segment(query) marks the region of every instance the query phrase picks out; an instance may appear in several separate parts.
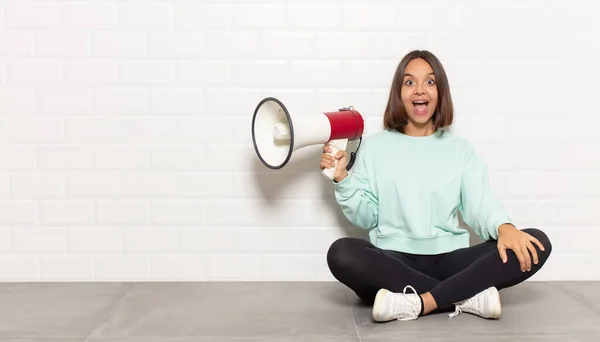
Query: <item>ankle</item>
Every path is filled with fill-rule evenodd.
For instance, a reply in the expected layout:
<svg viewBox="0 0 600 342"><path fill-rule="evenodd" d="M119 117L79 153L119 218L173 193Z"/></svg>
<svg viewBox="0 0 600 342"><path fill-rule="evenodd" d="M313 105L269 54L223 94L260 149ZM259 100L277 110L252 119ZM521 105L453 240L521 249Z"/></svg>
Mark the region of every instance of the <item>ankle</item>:
<svg viewBox="0 0 600 342"><path fill-rule="evenodd" d="M422 303L421 316L427 315L433 311L438 307L436 302L431 293L427 292L420 295L421 301Z"/></svg>

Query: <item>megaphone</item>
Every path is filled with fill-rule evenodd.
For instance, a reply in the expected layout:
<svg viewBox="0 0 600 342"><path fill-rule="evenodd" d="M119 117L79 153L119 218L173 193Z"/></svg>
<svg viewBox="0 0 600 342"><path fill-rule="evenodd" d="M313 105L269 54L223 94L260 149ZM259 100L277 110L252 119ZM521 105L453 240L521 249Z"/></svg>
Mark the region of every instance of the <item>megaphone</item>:
<svg viewBox="0 0 600 342"><path fill-rule="evenodd" d="M304 147L329 143L332 149L331 155L335 155L338 151L343 150L349 152L349 160L346 169L351 170L364 133L364 121L360 113L352 107L341 108L336 111L319 113L318 115L297 117L292 118L288 110L280 100L274 97L266 97L259 102L254 112L252 122L252 139L256 153L261 162L267 167L274 170L283 168L290 160L293 152ZM325 168L322 172L327 178L332 179L337 165L337 159L333 168Z"/></svg>

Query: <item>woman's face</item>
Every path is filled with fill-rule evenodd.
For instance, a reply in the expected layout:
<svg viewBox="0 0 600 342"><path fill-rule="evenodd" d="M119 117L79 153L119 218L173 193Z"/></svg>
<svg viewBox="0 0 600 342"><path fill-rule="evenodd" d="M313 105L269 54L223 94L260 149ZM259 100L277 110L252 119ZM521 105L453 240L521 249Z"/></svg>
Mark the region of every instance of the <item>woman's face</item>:
<svg viewBox="0 0 600 342"><path fill-rule="evenodd" d="M422 126L426 125L433 115L437 106L438 97L436 81L431 67L423 58L419 58L411 60L406 67L401 89L401 99L407 111L409 119L409 124L417 126Z"/></svg>

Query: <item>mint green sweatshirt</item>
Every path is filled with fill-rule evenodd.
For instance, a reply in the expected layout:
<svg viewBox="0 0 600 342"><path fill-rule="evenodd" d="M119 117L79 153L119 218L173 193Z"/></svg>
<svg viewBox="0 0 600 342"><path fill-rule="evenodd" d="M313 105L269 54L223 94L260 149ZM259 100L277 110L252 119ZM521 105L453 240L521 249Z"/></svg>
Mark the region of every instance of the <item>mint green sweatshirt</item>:
<svg viewBox="0 0 600 342"><path fill-rule="evenodd" d="M490 183L486 164L468 141L445 130L439 130L432 135L421 137L409 136L393 130L384 130L365 137L357 154L355 163L348 176L339 182L334 182L335 197L347 219L353 224L369 231L370 241L379 248L417 254L438 254L469 246L469 231L459 226L458 211L466 223L485 241L498 238L498 227L504 223L512 223Z"/></svg>

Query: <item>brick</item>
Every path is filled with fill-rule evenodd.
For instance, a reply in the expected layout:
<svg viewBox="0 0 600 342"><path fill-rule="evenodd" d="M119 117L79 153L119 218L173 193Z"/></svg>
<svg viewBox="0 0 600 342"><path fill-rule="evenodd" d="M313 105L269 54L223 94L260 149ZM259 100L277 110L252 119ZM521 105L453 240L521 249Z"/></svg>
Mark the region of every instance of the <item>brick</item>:
<svg viewBox="0 0 600 342"><path fill-rule="evenodd" d="M95 58L140 58L146 56L146 41L145 32L142 30L129 30L125 31L95 31L91 33L91 56Z"/></svg>
<svg viewBox="0 0 600 342"><path fill-rule="evenodd" d="M286 5L281 4L259 3L240 3L233 6L232 17L234 27L239 28L281 28L286 26Z"/></svg>
<svg viewBox="0 0 600 342"><path fill-rule="evenodd" d="M150 156L148 148L144 146L132 145L107 145L105 146L98 146L94 148L95 165L100 170L140 170L147 169L149 165L149 160Z"/></svg>
<svg viewBox="0 0 600 342"><path fill-rule="evenodd" d="M262 272L262 260L260 255L252 254L245 255L235 254L210 254L208 257L208 281L222 281L259 280L263 279Z"/></svg>
<svg viewBox="0 0 600 342"><path fill-rule="evenodd" d="M124 241L122 228L114 227L73 227L68 229L69 235L69 252L73 254L115 254L123 252L123 247Z"/></svg>
<svg viewBox="0 0 600 342"><path fill-rule="evenodd" d="M181 138L179 134L179 124L176 117L145 117L122 118L119 123L120 123L119 132L120 136L119 140L122 142L135 143L143 143L147 142L156 143L169 143L187 139Z"/></svg>
<svg viewBox="0 0 600 342"><path fill-rule="evenodd" d="M97 225L107 225L130 226L142 225L148 223L149 209L148 201L135 199L121 199L117 200L107 199L97 201L96 206L97 214L96 212Z"/></svg>
<svg viewBox="0 0 600 342"><path fill-rule="evenodd" d="M341 15L341 7L336 4L326 4L318 5L293 3L288 6L288 13L289 27L296 28L309 28L313 29L334 28L339 27L342 21L344 20Z"/></svg>
<svg viewBox="0 0 600 342"><path fill-rule="evenodd" d="M168 89L152 89L150 92L150 111L154 114L165 114L169 115L178 114L188 114L203 113L205 104L205 95L203 89L187 89L172 88Z"/></svg>
<svg viewBox="0 0 600 342"><path fill-rule="evenodd" d="M123 197L142 198L161 198L168 197L174 193L175 189L175 181L173 173L161 172L146 172L130 171L128 172L123 172L121 179L122 184L121 186Z"/></svg>
<svg viewBox="0 0 600 342"><path fill-rule="evenodd" d="M67 145L47 145L37 147L37 165L38 169L45 170L88 170L93 168L93 157L92 150L89 146Z"/></svg>
<svg viewBox="0 0 600 342"><path fill-rule="evenodd" d="M72 60L64 61L63 65L64 75L64 83L68 85L79 86L88 86L92 87L97 86L107 86L119 84L119 65L117 61L109 60L81 59L83 60Z"/></svg>
<svg viewBox="0 0 600 342"><path fill-rule="evenodd" d="M35 114L37 105L36 98L35 89L18 87L7 87L0 89L0 108L2 108L2 113L6 115L17 114Z"/></svg>
<svg viewBox="0 0 600 342"><path fill-rule="evenodd" d="M342 62L333 60L331 61L318 61L308 60L306 61L289 61L290 69L289 82L291 86L298 87L328 87L339 86L339 80L343 78L343 66Z"/></svg>
<svg viewBox="0 0 600 342"><path fill-rule="evenodd" d="M226 61L212 60L203 60L186 59L177 61L176 72L176 79L177 85L190 86L205 86L226 85L231 84L232 73L231 70L230 62Z"/></svg>
<svg viewBox="0 0 600 342"><path fill-rule="evenodd" d="M106 170L101 170L97 171L73 171L67 173L66 182L66 190L67 198L88 198L92 199L97 198L116 198L120 196L121 192L121 184L120 175L118 172Z"/></svg>
<svg viewBox="0 0 600 342"><path fill-rule="evenodd" d="M148 56L159 58L183 58L202 57L204 53L204 34L199 32L149 32L147 36Z"/></svg>
<svg viewBox="0 0 600 342"><path fill-rule="evenodd" d="M73 281L94 281L94 256L90 255L44 255L40 257L40 281L58 281L62 282Z"/></svg>
<svg viewBox="0 0 600 342"><path fill-rule="evenodd" d="M170 200L166 199L158 199L152 201L150 204L150 222L155 225L168 226L202 226L206 224L206 205L205 201L193 199L174 199Z"/></svg>
<svg viewBox="0 0 600 342"><path fill-rule="evenodd" d="M63 139L62 126L62 120L58 117L28 116L15 116L7 119L7 137L9 141L16 142L59 142Z"/></svg>
<svg viewBox="0 0 600 342"><path fill-rule="evenodd" d="M262 98L259 90L253 87L243 88L220 88L208 88L205 92L206 105L205 110L208 115L238 115L241 113L247 113L252 112Z"/></svg>
<svg viewBox="0 0 600 342"><path fill-rule="evenodd" d="M2 199L6 199L10 198L10 176L8 172L1 172L0 175L0 198ZM0 246L0 250L2 249ZM1 236L1 231L0 234ZM0 244L1 246L1 241Z"/></svg>
<svg viewBox="0 0 600 342"><path fill-rule="evenodd" d="M260 56L261 52L260 39L260 34L257 32L247 31L243 32L239 31L209 31L205 33L206 45L206 56L212 58L232 57L239 58Z"/></svg>
<svg viewBox="0 0 600 342"><path fill-rule="evenodd" d="M231 129L232 121L229 117L210 117L200 117L202 118L188 117L182 118L178 120L179 134L182 141L191 142L224 143L231 143L234 135ZM199 153L199 146L194 153ZM248 126L244 128L249 131Z"/></svg>
<svg viewBox="0 0 600 342"><path fill-rule="evenodd" d="M141 253L158 254L173 253L177 251L179 242L179 235L177 229L173 228L130 227L132 228L124 228L124 253L128 253L137 254Z"/></svg>
<svg viewBox="0 0 600 342"><path fill-rule="evenodd" d="M9 254L10 252L11 240L10 236L11 232L11 229L7 227L3 227L5 228L0 228L0 254Z"/></svg>
<svg viewBox="0 0 600 342"><path fill-rule="evenodd" d="M316 57L315 34L308 32L299 32L287 31L283 32L277 31L265 31L262 36L261 43L262 56L268 56L272 58L312 58Z"/></svg>
<svg viewBox="0 0 600 342"><path fill-rule="evenodd" d="M56 171L41 171L25 172L23 171L19 173L13 173L10 178L11 198L20 199L40 199L61 198L65 198L65 178L64 173Z"/></svg>
<svg viewBox="0 0 600 342"><path fill-rule="evenodd" d="M208 267L207 256L203 254L156 254L149 256L149 278L152 279L168 281L206 281L208 278Z"/></svg>
<svg viewBox="0 0 600 342"><path fill-rule="evenodd" d="M87 89L76 89L53 88L49 89L43 89L38 92L39 106L39 111L42 113L60 115L78 115L90 113L92 105L92 98L91 91Z"/></svg>
<svg viewBox="0 0 600 342"><path fill-rule="evenodd" d="M69 117L64 119L64 132L65 140L69 142L85 143L96 142L114 142L118 136L118 120L108 117L81 117Z"/></svg>
<svg viewBox="0 0 600 342"><path fill-rule="evenodd" d="M55 28L59 27L60 10L59 3L53 2L8 2L3 5L4 22L6 27L11 28L44 29Z"/></svg>
<svg viewBox="0 0 600 342"><path fill-rule="evenodd" d="M365 32L341 33L320 32L316 34L316 42L317 56L321 59L334 59L351 60L357 58L354 56L368 56L371 50L369 33Z"/></svg>
<svg viewBox="0 0 600 342"><path fill-rule="evenodd" d="M126 88L114 89L106 88L104 89L95 89L92 94L93 100L93 112L95 113L112 115L113 114L123 115L127 114L132 115L139 115L147 113L149 109L149 91L144 89L134 88Z"/></svg>
<svg viewBox="0 0 600 342"><path fill-rule="evenodd" d="M423 14L426 13L427 17L427 30L445 30L449 27L456 27L459 20L459 14L458 16L459 6L457 5L450 5L445 2L441 2L422 5L409 3L401 5L400 27L404 29L412 29L423 25Z"/></svg>
<svg viewBox="0 0 600 342"><path fill-rule="evenodd" d="M243 86L267 86L286 85L288 81L288 66L286 62L280 61L271 61L249 62L241 61L232 65L233 83Z"/></svg>
<svg viewBox="0 0 600 342"><path fill-rule="evenodd" d="M4 145L0 145L0 169L7 171L21 171L23 170L30 171L36 168L36 150L35 146L23 144L6 144Z"/></svg>
<svg viewBox="0 0 600 342"><path fill-rule="evenodd" d="M124 29L143 29L152 30L173 28L173 3L154 1L152 2L131 2L119 3L117 4L118 8L119 28Z"/></svg>
<svg viewBox="0 0 600 342"><path fill-rule="evenodd" d="M90 41L89 34L84 31L43 31L34 33L35 49L35 56L43 58L55 57L72 58L84 58L89 56L90 50Z"/></svg>
<svg viewBox="0 0 600 342"><path fill-rule="evenodd" d="M49 254L65 254L67 247L67 238L66 229L57 227L47 227L39 228L34 227L30 228L21 228L12 232L11 248L14 253L19 254L28 254L32 253Z"/></svg>
<svg viewBox="0 0 600 342"><path fill-rule="evenodd" d="M39 258L37 255L28 255L0 255L0 281L39 281L39 268L40 270Z"/></svg>
<svg viewBox="0 0 600 342"><path fill-rule="evenodd" d="M170 60L146 59L141 59L127 60L129 59L120 61L120 82L125 85L138 86L142 85L147 86L151 86L173 84L175 77L175 62Z"/></svg>
<svg viewBox="0 0 600 342"><path fill-rule="evenodd" d="M103 254L95 256L95 281L143 281L148 280L149 270L149 255L110 254Z"/></svg>
<svg viewBox="0 0 600 342"><path fill-rule="evenodd" d="M116 29L118 20L117 17L117 4L105 3L84 2L82 3L62 3L60 9L61 27L72 29Z"/></svg>
<svg viewBox="0 0 600 342"><path fill-rule="evenodd" d="M343 5L341 15L342 18L341 23L342 28L361 29L372 31L384 29L396 29L402 26L401 25L402 21L400 17L401 13L400 7L386 4L357 4L352 3Z"/></svg>
<svg viewBox="0 0 600 342"><path fill-rule="evenodd" d="M33 32L25 31L0 31L0 57L5 58L27 58L33 56L34 46L34 38Z"/></svg>
<svg viewBox="0 0 600 342"><path fill-rule="evenodd" d="M236 241L240 237L236 230L228 228L218 227L220 228L206 227L186 227L180 229L180 244L179 248L181 253L212 253L219 254L230 253L234 251L234 245Z"/></svg>
<svg viewBox="0 0 600 342"><path fill-rule="evenodd" d="M14 59L6 62L6 82L8 85L29 86L55 86L60 84L61 80L61 61L54 59Z"/></svg>
<svg viewBox="0 0 600 342"><path fill-rule="evenodd" d="M182 171L205 170L206 166L206 161L204 157L204 150L202 145L191 145L179 146L164 145L153 147L151 151L150 162L150 167L152 170L169 171Z"/></svg>
<svg viewBox="0 0 600 342"><path fill-rule="evenodd" d="M95 203L91 200L59 200L49 199L40 201L40 225L45 226L89 226L94 224L95 218Z"/></svg>
<svg viewBox="0 0 600 342"><path fill-rule="evenodd" d="M175 29L192 29L215 28L225 28L230 27L231 19L232 5L227 3L208 2L204 3L186 2L178 2L174 4Z"/></svg>

